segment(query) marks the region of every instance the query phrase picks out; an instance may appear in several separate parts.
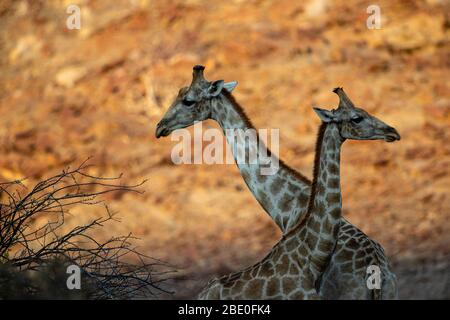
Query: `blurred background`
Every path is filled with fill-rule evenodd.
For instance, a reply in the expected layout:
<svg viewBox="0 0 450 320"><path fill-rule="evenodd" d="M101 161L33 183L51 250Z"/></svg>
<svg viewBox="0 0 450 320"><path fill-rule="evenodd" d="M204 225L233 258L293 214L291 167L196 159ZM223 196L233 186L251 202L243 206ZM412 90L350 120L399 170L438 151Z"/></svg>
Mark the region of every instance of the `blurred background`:
<svg viewBox="0 0 450 320"><path fill-rule="evenodd" d="M315 139L319 118L311 111L313 105L329 108L337 106L337 98L330 90L342 85L354 102L398 129L403 139L396 143L348 141L342 149L342 180L344 217L383 245L398 277L400 299L450 298L450 2L445 0L403 1L306 1L232 0L217 2L198 0L172 1L129 0L115 1L24 1L0 0L0 182L26 178L25 185L29 186L73 163L78 164L92 155L92 174L112 177L124 172L123 182L134 183L148 178L143 194L116 194L107 199L121 221L100 230L97 237L131 233L141 239L136 243L142 252L170 263L179 269L176 278L167 284L177 298L193 298L211 277L238 270L263 258L282 235L248 191L235 165L173 165L170 156L175 143L168 138L157 140L154 135L156 125L181 87L190 84L193 64L204 64L206 79L240 82L234 94L257 128L280 128L280 158L305 175L311 177ZM74 209L67 223L68 227L83 223L100 213L101 209ZM81 30L68 30L66 7L76 3L81 11ZM381 29L366 28L367 6L377 4L381 10ZM209 120L203 127L219 127Z"/></svg>

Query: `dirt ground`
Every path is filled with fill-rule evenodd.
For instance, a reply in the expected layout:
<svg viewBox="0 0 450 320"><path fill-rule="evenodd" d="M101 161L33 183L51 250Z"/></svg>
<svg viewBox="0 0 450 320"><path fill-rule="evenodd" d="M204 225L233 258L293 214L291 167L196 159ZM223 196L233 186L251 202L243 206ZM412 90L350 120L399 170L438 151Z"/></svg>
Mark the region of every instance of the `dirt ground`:
<svg viewBox="0 0 450 320"><path fill-rule="evenodd" d="M68 30L66 8L72 1L22 1L0 0L0 181L24 178L29 186L72 163L79 163L91 155L94 174L113 176L124 172L123 182L132 183L148 178L143 195L126 194L106 199L122 220L98 231L97 237L132 233L142 239L137 243L141 251L169 262L179 269L176 279L167 284L178 298L193 298L210 277L237 270L260 260L280 238L280 232L249 192L235 165L173 165L170 156L174 142L169 138L155 139L155 126L180 88L190 83L193 64L205 64L207 79L238 80L235 95L257 128L280 128L280 157L294 168L311 178L315 138L319 120L312 110L312 105L327 108L335 107L338 99L330 90L342 85L354 102L398 129L403 139L393 145L378 141L349 141L344 144L342 158L342 180L344 216L383 245L398 276L400 299L450 299L450 2L445 0L409 1L376 1L381 9L381 29L366 28L367 8L374 1L294 1L232 0L217 2L198 0L174 1L78 1L81 11L81 30ZM84 222L103 212L101 208L74 208L68 226ZM219 127L209 120L203 127Z"/></svg>

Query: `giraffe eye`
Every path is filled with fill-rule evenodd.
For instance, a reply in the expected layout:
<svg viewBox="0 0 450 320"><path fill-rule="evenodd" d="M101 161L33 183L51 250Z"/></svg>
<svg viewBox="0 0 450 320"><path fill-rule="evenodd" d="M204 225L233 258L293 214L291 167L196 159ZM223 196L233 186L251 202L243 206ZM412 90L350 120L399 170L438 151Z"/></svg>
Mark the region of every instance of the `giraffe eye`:
<svg viewBox="0 0 450 320"><path fill-rule="evenodd" d="M363 119L363 117L355 117L357 118L353 118L350 120L354 123L360 123Z"/></svg>
<svg viewBox="0 0 450 320"><path fill-rule="evenodd" d="M191 106L196 102L193 100L183 99L182 103L187 106Z"/></svg>

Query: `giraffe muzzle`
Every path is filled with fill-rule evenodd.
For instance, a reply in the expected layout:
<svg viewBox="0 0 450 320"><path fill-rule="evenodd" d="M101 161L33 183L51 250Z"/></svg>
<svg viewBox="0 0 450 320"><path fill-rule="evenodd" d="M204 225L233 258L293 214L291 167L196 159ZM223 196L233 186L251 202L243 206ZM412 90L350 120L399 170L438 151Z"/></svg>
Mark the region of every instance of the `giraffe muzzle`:
<svg viewBox="0 0 450 320"><path fill-rule="evenodd" d="M157 124L157 125L155 134L156 138L160 138L162 136L166 136L170 134L170 130L168 129L166 125L167 123L166 121L162 121Z"/></svg>
<svg viewBox="0 0 450 320"><path fill-rule="evenodd" d="M393 142L401 139L401 137L395 128L390 127L386 130L385 137L385 141L388 142Z"/></svg>

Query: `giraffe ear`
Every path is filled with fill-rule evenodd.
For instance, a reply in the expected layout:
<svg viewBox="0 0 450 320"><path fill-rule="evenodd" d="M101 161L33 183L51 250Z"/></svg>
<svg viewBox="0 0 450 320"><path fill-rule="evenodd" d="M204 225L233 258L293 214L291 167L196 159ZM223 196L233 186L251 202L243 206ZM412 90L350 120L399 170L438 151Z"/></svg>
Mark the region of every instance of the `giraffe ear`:
<svg viewBox="0 0 450 320"><path fill-rule="evenodd" d="M313 107L314 110L322 121L326 123L328 123L336 119L334 115L331 111L315 107Z"/></svg>
<svg viewBox="0 0 450 320"><path fill-rule="evenodd" d="M238 83L236 82L238 81L232 81L230 82L224 83L224 86L223 87L230 93L234 90Z"/></svg>
<svg viewBox="0 0 450 320"><path fill-rule="evenodd" d="M219 80L212 82L210 86L207 90L208 91L207 93L209 97L215 97L219 95L224 87L224 81L222 80Z"/></svg>

